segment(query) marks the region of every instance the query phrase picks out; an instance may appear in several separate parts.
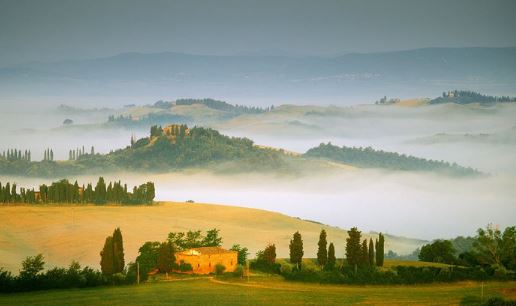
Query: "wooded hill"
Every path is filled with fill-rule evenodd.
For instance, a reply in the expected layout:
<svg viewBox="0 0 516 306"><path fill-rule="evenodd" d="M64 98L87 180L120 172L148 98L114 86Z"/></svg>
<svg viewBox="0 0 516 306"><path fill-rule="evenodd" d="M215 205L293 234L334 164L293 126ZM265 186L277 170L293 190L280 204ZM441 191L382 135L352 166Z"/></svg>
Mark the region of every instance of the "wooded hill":
<svg viewBox="0 0 516 306"><path fill-rule="evenodd" d="M309 149L303 156L310 158L318 158L331 160L362 168L380 168L393 170L414 171L433 171L444 172L455 175L478 175L481 173L474 169L460 166L455 163L451 164L443 161L430 160L393 152L388 152L380 150L375 150L370 147L365 148L359 147L339 147L329 143L327 144L321 144L317 147Z"/></svg>
<svg viewBox="0 0 516 306"><path fill-rule="evenodd" d="M113 171L125 171L166 172L195 167L216 167L227 172L266 171L278 171L285 170L292 172L309 159L325 159L363 168L380 168L392 170L415 171L435 171L455 175L472 175L481 174L476 170L442 161L429 160L391 152L379 151L369 148L336 147L330 143L308 150L302 157L287 154L282 150L256 146L251 139L225 136L213 129L198 127L190 129L185 125L171 125L164 128L153 126L149 137L133 140L130 146L105 154L81 154L68 161L55 161L51 158L32 162L26 159L9 160L0 158L0 174L54 177L88 173L92 174Z"/></svg>
<svg viewBox="0 0 516 306"><path fill-rule="evenodd" d="M5 159L0 159L0 173L12 175L47 176L63 176L75 174L131 170L138 171L163 172L192 167L200 167L212 165L219 165L225 162L235 162L242 171L268 169L277 169L282 167L287 156L276 150L255 146L250 139L225 136L212 129L197 127L188 130L188 135L178 130L176 135L164 135L160 127L155 126L151 128L154 134L133 142L131 146L106 154L86 154L79 156L76 160L58 161L49 160L32 162L25 160L10 161Z"/></svg>
<svg viewBox="0 0 516 306"><path fill-rule="evenodd" d="M516 97L502 96L494 96L484 95L473 91L459 90L455 90L453 91L443 92L442 96L434 99L429 102L431 104L454 103L461 104L479 103L481 104L504 103L516 103Z"/></svg>

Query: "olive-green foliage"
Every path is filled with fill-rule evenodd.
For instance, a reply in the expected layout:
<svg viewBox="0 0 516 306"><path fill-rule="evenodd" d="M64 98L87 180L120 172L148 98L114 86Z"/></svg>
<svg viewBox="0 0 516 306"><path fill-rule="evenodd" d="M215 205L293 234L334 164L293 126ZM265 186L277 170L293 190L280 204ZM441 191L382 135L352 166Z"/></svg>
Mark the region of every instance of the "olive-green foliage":
<svg viewBox="0 0 516 306"><path fill-rule="evenodd" d="M327 263L328 259L327 242L327 235L325 230L321 230L321 231L318 243L317 260L319 265L324 267Z"/></svg>
<svg viewBox="0 0 516 306"><path fill-rule="evenodd" d="M237 260L239 265L244 265L246 264L247 256L250 254L247 247L240 246L239 244L234 244L231 248L230 250L236 251L238 253L237 256Z"/></svg>
<svg viewBox="0 0 516 306"><path fill-rule="evenodd" d="M457 260L455 256L455 250L450 240L437 240L429 244L422 246L418 257L421 261L432 262L437 262L450 264L454 264Z"/></svg>
<svg viewBox="0 0 516 306"><path fill-rule="evenodd" d="M171 272L176 266L175 251L173 244L169 241L168 241L161 243L161 244L158 251L157 264L157 268L163 273L167 272Z"/></svg>
<svg viewBox="0 0 516 306"><path fill-rule="evenodd" d="M194 231L190 230L187 232L172 232L168 234L168 240L176 247L180 250L199 247L222 246L222 239L219 235L220 230L215 228L210 230L206 231L206 235L202 235L202 233L200 230Z"/></svg>
<svg viewBox="0 0 516 306"><path fill-rule="evenodd" d="M303 247L303 243L301 235L298 231L293 234L293 237L289 244L290 256L290 262L298 267L301 266L302 260L304 254Z"/></svg>
<svg viewBox="0 0 516 306"><path fill-rule="evenodd" d="M392 152L387 152L380 150L375 150L370 147L365 148L345 147L347 146L339 147L330 143L326 144L321 143L318 147L312 148L304 154L305 157L314 158L319 158L328 159L359 167L368 168L382 168L395 170L414 171L437 171L444 172L455 175L476 175L481 174L476 170L460 166L454 163L452 164L440 161L429 160L412 156L402 155Z"/></svg>

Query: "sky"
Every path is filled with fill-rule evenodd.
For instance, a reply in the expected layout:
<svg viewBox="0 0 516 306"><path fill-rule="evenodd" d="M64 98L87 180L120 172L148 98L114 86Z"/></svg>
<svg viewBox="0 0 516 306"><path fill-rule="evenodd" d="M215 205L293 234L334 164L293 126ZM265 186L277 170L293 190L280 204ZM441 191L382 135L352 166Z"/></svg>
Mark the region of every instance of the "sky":
<svg viewBox="0 0 516 306"><path fill-rule="evenodd" d="M515 25L516 0L434 0L430 1L406 0L307 1L301 0L263 1L208 1L114 0L62 1L0 0L0 67L31 61L54 61L103 57L125 52L138 52L149 53L170 51L197 54L229 55L234 54L335 55L352 52L376 52L431 47L516 46Z"/></svg>

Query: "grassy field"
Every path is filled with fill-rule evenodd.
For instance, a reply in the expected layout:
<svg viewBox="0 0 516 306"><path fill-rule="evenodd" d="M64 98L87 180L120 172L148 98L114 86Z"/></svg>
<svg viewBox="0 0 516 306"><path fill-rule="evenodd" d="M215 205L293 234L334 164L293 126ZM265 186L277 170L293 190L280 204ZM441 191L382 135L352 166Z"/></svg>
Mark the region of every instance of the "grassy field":
<svg viewBox="0 0 516 306"><path fill-rule="evenodd" d="M258 276L250 280L205 278L143 284L138 286L108 287L82 289L60 290L0 295L0 305L164 305L335 305L358 304L381 305L477 305L481 295L481 284L476 282L468 282L411 286L354 286L307 284L287 282L276 276ZM516 299L516 283L486 282L484 286L484 298L498 296L512 299Z"/></svg>
<svg viewBox="0 0 516 306"><path fill-rule="evenodd" d="M78 260L81 264L99 268L100 253L106 237L112 233L115 227L120 227L123 233L126 262L133 261L137 255L138 249L145 241L164 241L169 232L216 228L220 229L224 247L231 247L235 242L248 247L252 255L270 242L276 244L278 257L288 257L288 246L292 233L299 230L303 236L306 257L315 257L319 233L323 227L328 233L328 240L335 243L337 256L343 257L346 234L344 230L298 219L281 214L262 210L218 205L176 203L168 202L163 204L151 206L1 206L0 208L0 266L17 273L22 259L40 253L44 255L48 267L56 265L67 265L73 260ZM409 252L421 245L422 241L403 238L389 237L386 241L386 250L404 251Z"/></svg>

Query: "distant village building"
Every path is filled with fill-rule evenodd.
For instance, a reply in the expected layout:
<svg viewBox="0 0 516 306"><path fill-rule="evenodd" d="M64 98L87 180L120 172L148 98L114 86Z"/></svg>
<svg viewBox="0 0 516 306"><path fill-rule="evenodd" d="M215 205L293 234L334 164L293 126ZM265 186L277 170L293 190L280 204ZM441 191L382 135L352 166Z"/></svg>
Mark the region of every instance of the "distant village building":
<svg viewBox="0 0 516 306"><path fill-rule="evenodd" d="M175 254L176 260L178 265L182 261L189 263L192 267L192 272L196 274L204 274L215 273L215 268L217 264L221 264L225 266L225 272L234 272L238 264L237 259L238 253L235 251L227 250L220 247L200 247L186 250Z"/></svg>

